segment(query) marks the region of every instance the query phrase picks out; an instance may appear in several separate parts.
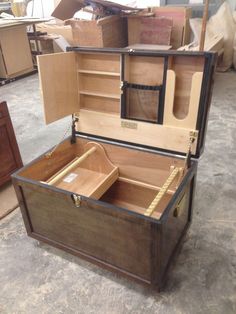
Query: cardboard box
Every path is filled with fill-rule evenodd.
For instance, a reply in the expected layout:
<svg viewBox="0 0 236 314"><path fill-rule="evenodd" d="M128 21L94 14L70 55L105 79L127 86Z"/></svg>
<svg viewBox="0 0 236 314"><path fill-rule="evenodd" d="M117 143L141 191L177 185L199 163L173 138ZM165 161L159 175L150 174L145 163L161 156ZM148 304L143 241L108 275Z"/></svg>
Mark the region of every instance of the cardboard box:
<svg viewBox="0 0 236 314"><path fill-rule="evenodd" d="M126 18L122 18L119 16L113 15L115 16L108 16L104 18L97 20L90 21L80 20L68 20L72 28L73 40L74 45L83 46L106 47L127 47L127 22Z"/></svg>
<svg viewBox="0 0 236 314"><path fill-rule="evenodd" d="M162 17L171 18L173 21L173 27L171 37L171 44L173 49L177 49L181 46L188 44L190 40L190 35L191 33L189 21L192 15L192 9L188 7L182 7L166 6L164 7L156 7L152 8L152 12L158 17Z"/></svg>
<svg viewBox="0 0 236 314"><path fill-rule="evenodd" d="M72 47L74 44L73 40L72 29L70 25L53 24L41 23L39 24L37 24L36 29L41 32L45 32L48 34L53 34L60 35L65 38L65 39Z"/></svg>
<svg viewBox="0 0 236 314"><path fill-rule="evenodd" d="M28 39L26 30L26 26L22 25L18 25L14 26L4 27L0 28L0 77L5 79L12 78L31 72L34 70L33 64L30 47Z"/></svg>
<svg viewBox="0 0 236 314"><path fill-rule="evenodd" d="M136 16L130 16L128 19L128 41L129 45L140 44L164 45L170 45L171 39L171 35L173 24L172 19L167 18Z"/></svg>
<svg viewBox="0 0 236 314"><path fill-rule="evenodd" d="M66 23L67 25L71 25L72 29L73 39L73 46L83 46L106 47L123 47L127 46L127 20L124 18L122 18L118 15L107 16L103 18L96 20L76 20L72 19L75 13L85 6L84 2L62 0L56 8L52 14L55 18L63 20L67 20ZM110 4L113 6L117 4Z"/></svg>

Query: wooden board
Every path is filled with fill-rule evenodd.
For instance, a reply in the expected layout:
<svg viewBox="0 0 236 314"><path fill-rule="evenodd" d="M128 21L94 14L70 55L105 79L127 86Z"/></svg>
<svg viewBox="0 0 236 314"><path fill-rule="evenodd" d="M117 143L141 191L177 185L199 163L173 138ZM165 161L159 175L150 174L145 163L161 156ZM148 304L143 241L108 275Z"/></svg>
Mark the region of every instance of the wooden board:
<svg viewBox="0 0 236 314"><path fill-rule="evenodd" d="M176 88L176 73L172 70L167 70L167 77L166 96L165 101L164 124L166 125L196 129L196 124L198 112L202 81L203 73L201 72L196 72L192 75L191 84L191 89L189 99L188 106L186 105L187 109L179 119L175 116L174 111L175 90Z"/></svg>
<svg viewBox="0 0 236 314"><path fill-rule="evenodd" d="M21 25L20 25L9 28L4 28L0 30L0 42L1 52L3 60L0 63L0 77L5 78L9 78L14 77L23 73L28 73L34 70L33 65L31 53L26 31L26 27Z"/></svg>
<svg viewBox="0 0 236 314"><path fill-rule="evenodd" d="M188 146L190 130L181 128L171 127L163 125L153 124L137 121L132 121L123 120L114 115L81 109L79 113L80 121L77 126L77 131L90 134L119 140L164 149L186 153ZM193 146L193 153L196 149L196 143ZM125 124L123 126L127 125L127 127L122 127L122 120Z"/></svg>
<svg viewBox="0 0 236 314"><path fill-rule="evenodd" d="M97 199L99 199L107 190L118 178L118 168L112 164L108 158L104 149L101 145L95 142L90 142L85 145L85 152L81 155L74 159L66 165L45 182L50 185L53 185L62 189Z"/></svg>
<svg viewBox="0 0 236 314"><path fill-rule="evenodd" d="M43 55L38 57L39 72L39 76L42 95L44 106L45 120L47 124L55 121L66 116L73 114L79 110L78 85L77 80L77 76L76 55L72 52L67 53L61 53L49 55Z"/></svg>

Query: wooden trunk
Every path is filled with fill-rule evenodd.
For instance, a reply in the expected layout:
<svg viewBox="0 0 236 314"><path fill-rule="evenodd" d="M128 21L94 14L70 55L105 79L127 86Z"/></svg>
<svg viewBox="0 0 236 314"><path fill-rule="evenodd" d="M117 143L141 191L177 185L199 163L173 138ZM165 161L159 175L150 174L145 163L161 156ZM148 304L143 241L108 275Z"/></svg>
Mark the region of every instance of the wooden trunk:
<svg viewBox="0 0 236 314"><path fill-rule="evenodd" d="M215 54L141 51L91 49L73 48L73 52L39 57L39 67L47 124L72 113L72 139L67 139L58 146L22 169L14 175L13 179L27 231L29 235L112 270L159 289L163 286L168 268L191 221L197 163L192 157L198 158L203 149L206 122L211 97L212 79L215 62Z"/></svg>

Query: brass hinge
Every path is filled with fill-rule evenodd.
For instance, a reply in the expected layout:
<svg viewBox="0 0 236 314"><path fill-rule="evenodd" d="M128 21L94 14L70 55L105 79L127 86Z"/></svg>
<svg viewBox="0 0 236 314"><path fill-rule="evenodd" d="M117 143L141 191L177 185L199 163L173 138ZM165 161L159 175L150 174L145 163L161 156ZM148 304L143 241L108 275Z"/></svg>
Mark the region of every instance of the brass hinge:
<svg viewBox="0 0 236 314"><path fill-rule="evenodd" d="M122 81L120 83L120 89L122 95L125 87L125 83L126 82Z"/></svg>
<svg viewBox="0 0 236 314"><path fill-rule="evenodd" d="M197 138L197 132L195 131L190 131L189 141L188 145L188 149L186 154L184 166L184 169L186 169L190 167L191 157L192 148L193 144L194 143L196 138Z"/></svg>

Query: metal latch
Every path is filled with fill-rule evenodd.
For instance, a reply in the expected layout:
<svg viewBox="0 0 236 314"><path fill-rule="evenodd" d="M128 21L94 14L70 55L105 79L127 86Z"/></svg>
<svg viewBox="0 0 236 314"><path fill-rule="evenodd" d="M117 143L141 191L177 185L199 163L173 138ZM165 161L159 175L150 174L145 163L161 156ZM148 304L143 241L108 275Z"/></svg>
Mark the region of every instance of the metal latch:
<svg viewBox="0 0 236 314"><path fill-rule="evenodd" d="M78 195L72 194L71 197L72 195L72 199L76 207L79 208L81 204L81 197Z"/></svg>
<svg viewBox="0 0 236 314"><path fill-rule="evenodd" d="M72 117L72 124L71 129L72 133L71 138L71 144L77 143L76 142L76 124L79 120L79 117L77 115L73 114Z"/></svg>

